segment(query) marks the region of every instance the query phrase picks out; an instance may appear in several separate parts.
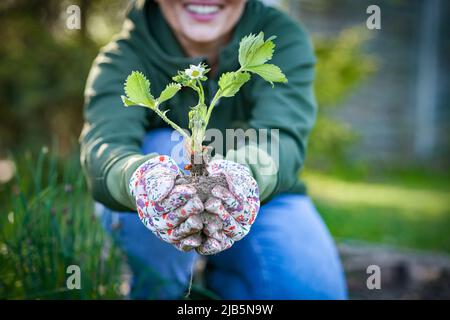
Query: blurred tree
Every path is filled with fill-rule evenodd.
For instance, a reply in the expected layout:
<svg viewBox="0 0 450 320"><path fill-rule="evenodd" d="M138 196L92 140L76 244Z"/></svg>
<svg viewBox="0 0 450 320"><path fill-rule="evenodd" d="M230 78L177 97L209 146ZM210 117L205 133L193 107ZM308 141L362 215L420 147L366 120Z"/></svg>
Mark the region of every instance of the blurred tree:
<svg viewBox="0 0 450 320"><path fill-rule="evenodd" d="M110 36L120 24L116 16L124 11L116 8L125 6L129 2L124 0L94 1L79 0L69 4L79 4L81 11L81 30L68 30L65 25L67 3L56 0L41 1L37 0L17 0L15 1L3 1L0 5L0 34L3 44L0 48L0 108L1 112L0 123L0 156L8 150L19 151L25 148L37 148L44 143L49 143L56 135L59 139L62 152L69 150L70 140L77 136L81 129L82 120L83 88L91 64L101 44L98 38L94 39L89 29L92 24L99 24L97 17L101 13L103 25L113 22L116 28L102 28L109 31Z"/></svg>
<svg viewBox="0 0 450 320"><path fill-rule="evenodd" d="M367 33L361 29L350 28L345 30L336 38L314 38L317 59L315 88L319 109L317 122L309 140L307 163L308 166L326 169L338 168L346 164L348 160L347 149L357 137L349 124L339 121L332 117L333 109L337 108L368 75L375 71L376 65L374 58L368 54L364 52L364 45L368 39Z"/></svg>

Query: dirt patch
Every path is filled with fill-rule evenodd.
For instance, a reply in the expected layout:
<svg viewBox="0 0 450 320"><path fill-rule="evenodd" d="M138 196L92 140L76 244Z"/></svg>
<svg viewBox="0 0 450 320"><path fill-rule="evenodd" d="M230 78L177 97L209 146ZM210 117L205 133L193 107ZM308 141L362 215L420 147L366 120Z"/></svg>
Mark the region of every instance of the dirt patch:
<svg viewBox="0 0 450 320"><path fill-rule="evenodd" d="M228 185L225 177L221 176L217 177L218 176L213 177L209 176L208 171L205 169L210 159L208 157L196 155L191 155L191 163L187 167L191 174L181 177L176 180L176 185L182 184L186 184L191 185L196 188L198 196L203 203L212 196L211 191L215 186L219 185L228 188Z"/></svg>
<svg viewBox="0 0 450 320"><path fill-rule="evenodd" d="M397 248L388 246L363 243L357 242L342 243L338 245L339 251L345 270L350 298L355 299L450 299L450 256L446 254ZM367 280L370 275L367 271L369 265L379 266L381 273L381 289L368 289Z"/></svg>

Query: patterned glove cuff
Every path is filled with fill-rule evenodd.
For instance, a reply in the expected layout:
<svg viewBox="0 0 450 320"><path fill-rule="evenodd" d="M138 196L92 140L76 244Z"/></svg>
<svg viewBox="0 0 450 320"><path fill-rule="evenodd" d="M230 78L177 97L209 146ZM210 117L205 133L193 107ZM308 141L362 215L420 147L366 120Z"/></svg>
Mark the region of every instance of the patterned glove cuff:
<svg viewBox="0 0 450 320"><path fill-rule="evenodd" d="M152 158L146 161L139 166L133 173L129 182L129 190L130 194L134 197L136 196L136 191L140 185L145 185L146 181L144 180L150 175L154 175L163 174L176 176L180 174L180 170L178 166L172 158L168 156L163 155L159 155Z"/></svg>
<svg viewBox="0 0 450 320"><path fill-rule="evenodd" d="M278 166L271 156L265 151L255 145L250 144L246 146L242 147L237 150L229 150L225 158L227 160L233 161L247 166L250 170L254 179L257 181L259 188L261 202L270 197L275 189L278 181Z"/></svg>

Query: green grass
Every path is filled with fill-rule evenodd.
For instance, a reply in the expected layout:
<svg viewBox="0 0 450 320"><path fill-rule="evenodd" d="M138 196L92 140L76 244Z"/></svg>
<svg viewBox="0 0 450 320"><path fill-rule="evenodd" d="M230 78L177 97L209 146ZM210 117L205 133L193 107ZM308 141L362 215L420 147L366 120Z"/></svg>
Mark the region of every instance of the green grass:
<svg viewBox="0 0 450 320"><path fill-rule="evenodd" d="M45 149L37 155L21 155L15 160L16 174L12 181L0 186L0 299L82 299L121 298L120 281L122 261L122 255L106 236L93 213L93 202L88 194L83 175L80 170L78 157L61 159L49 153ZM81 289L69 290L66 283L69 276L66 272L69 265L78 265L81 271Z"/></svg>
<svg viewBox="0 0 450 320"><path fill-rule="evenodd" d="M0 299L121 299L125 297L129 288L122 274L126 259L114 242L104 231L94 213L94 204L85 182L79 163L79 155L75 152L71 157L61 158L43 148L38 154L32 153L19 154L14 160L16 170L13 179L6 183L0 183ZM81 290L68 290L66 282L69 276L66 272L69 265L79 265L81 273ZM218 299L216 295L205 288L197 279L193 284L190 299ZM154 292L150 291L149 299L154 298ZM161 279L162 283L168 284L166 280Z"/></svg>
<svg viewBox="0 0 450 320"><path fill-rule="evenodd" d="M314 172L308 171L302 177L307 183L309 191L332 234L339 239L355 239L382 243L411 248L436 250L450 252L450 188L440 180L435 183L430 179L425 182L420 179L402 185L399 179L393 179L393 183L383 182L364 182L348 181Z"/></svg>

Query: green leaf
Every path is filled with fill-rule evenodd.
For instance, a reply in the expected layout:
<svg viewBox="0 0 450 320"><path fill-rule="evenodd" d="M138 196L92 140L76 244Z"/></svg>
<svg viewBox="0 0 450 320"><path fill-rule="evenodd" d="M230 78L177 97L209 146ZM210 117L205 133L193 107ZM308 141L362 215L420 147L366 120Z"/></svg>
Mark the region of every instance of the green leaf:
<svg viewBox="0 0 450 320"><path fill-rule="evenodd" d="M124 106L128 107L131 106L138 105L138 103L136 103L133 101L132 101L125 96L123 95L122 94L121 98L124 105Z"/></svg>
<svg viewBox="0 0 450 320"><path fill-rule="evenodd" d="M149 107L154 107L156 102L154 98L150 92L150 81L141 73L137 71L133 71L127 78L125 83L124 88L126 94L126 98L128 102L133 102L133 104L140 104L145 105Z"/></svg>
<svg viewBox="0 0 450 320"><path fill-rule="evenodd" d="M235 95L239 91L243 84L250 80L250 74L246 72L229 72L221 75L219 82L219 87L222 92L222 97L231 97Z"/></svg>
<svg viewBox="0 0 450 320"><path fill-rule="evenodd" d="M271 83L273 87L273 82L278 82L285 83L288 81L286 77L278 66L271 64L264 64L258 66L248 67L246 70L257 74L267 81Z"/></svg>
<svg viewBox="0 0 450 320"><path fill-rule="evenodd" d="M272 40L276 37L271 37L263 43L260 47L256 49L252 58L251 62L249 62L248 66L255 66L263 64L272 59L274 51L275 45Z"/></svg>
<svg viewBox="0 0 450 320"><path fill-rule="evenodd" d="M238 59L241 66L242 67L246 67L254 54L255 48L260 47L263 43L263 33L261 32L260 31L259 35L249 34L251 35L246 36L241 40L239 50L239 54Z"/></svg>
<svg viewBox="0 0 450 320"><path fill-rule="evenodd" d="M171 83L166 86L166 87L161 93L159 98L158 99L159 103L161 103L170 99L181 89L181 85L178 83Z"/></svg>
<svg viewBox="0 0 450 320"><path fill-rule="evenodd" d="M189 78L184 72L178 71L178 74L176 76L172 77L172 80L178 83L179 83L183 86L187 86L190 80Z"/></svg>
<svg viewBox="0 0 450 320"><path fill-rule="evenodd" d="M261 32L257 35L251 34L243 38L240 43L239 52L239 62L241 67L245 68L253 66L257 66L263 64L268 61L272 59L275 46L272 40L277 38L273 36L264 41L264 34L265 33Z"/></svg>

